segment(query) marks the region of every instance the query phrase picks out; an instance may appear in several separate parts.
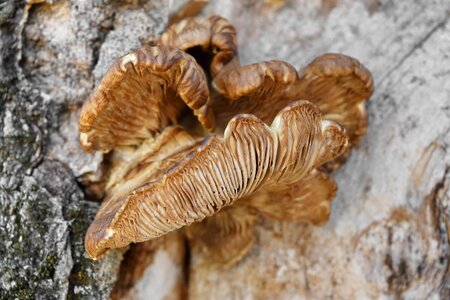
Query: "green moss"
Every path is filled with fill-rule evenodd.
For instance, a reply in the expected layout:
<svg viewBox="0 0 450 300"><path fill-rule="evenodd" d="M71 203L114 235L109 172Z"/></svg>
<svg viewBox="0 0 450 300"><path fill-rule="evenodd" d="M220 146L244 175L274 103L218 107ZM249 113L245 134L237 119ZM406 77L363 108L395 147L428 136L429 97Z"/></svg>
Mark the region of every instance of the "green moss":
<svg viewBox="0 0 450 300"><path fill-rule="evenodd" d="M22 300L34 299L33 289L31 289L27 282L18 278L17 279L13 281L15 282L14 288L8 291L3 291L5 290L0 289L0 299L24 299Z"/></svg>
<svg viewBox="0 0 450 300"><path fill-rule="evenodd" d="M55 252L48 254L44 260L43 264L40 266L36 280L40 280L49 279L53 278L58 261L58 258Z"/></svg>
<svg viewBox="0 0 450 300"><path fill-rule="evenodd" d="M24 300L33 299L33 292L30 290L20 290L16 292L15 295L19 300Z"/></svg>
<svg viewBox="0 0 450 300"><path fill-rule="evenodd" d="M72 174L60 162L43 159L30 175L28 171L34 163L37 148L41 146L45 148L47 126L52 123L46 113L46 108L40 104L40 100L32 97L18 87L13 91L13 87L0 84L0 128L5 120L6 111L13 116L9 122L12 129L6 137L0 135L0 177L4 179L5 185L0 186L0 241L8 241L8 243L0 243L0 299L58 299L67 293L69 299L106 299L113 285L120 259L120 254L98 262L86 258L83 242L85 233L99 205L84 201L82 193L77 186ZM69 275L67 260L71 254L74 265ZM66 234L70 234L70 254L64 246L68 242ZM23 124L28 124L28 131L22 131ZM42 134L42 146L36 140ZM65 273L55 274L60 267ZM68 233L66 226L67 222L70 227Z"/></svg>

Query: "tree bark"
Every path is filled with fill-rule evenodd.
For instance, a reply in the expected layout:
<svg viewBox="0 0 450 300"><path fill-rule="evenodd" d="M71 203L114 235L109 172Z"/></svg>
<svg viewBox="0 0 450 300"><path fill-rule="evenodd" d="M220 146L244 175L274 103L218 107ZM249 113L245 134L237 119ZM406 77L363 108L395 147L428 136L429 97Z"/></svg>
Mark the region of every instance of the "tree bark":
<svg viewBox="0 0 450 300"><path fill-rule="evenodd" d="M79 186L85 178L92 180L99 176L98 171L102 158L101 153L93 156L83 152L78 142L77 114L81 104L112 60L160 33L167 23L168 9L163 1L147 1L143 3L136 1L16 1L12 0L0 3L0 43L1 47L0 68L0 162L0 299L108 299L117 277L122 255L120 251L114 251L101 261L93 261L87 258L83 246L84 235L100 204L88 199Z"/></svg>
<svg viewBox="0 0 450 300"><path fill-rule="evenodd" d="M228 269L206 268L201 253L185 251L185 243L178 233L132 249L125 257L122 267L123 251L113 251L101 261L91 261L86 257L83 246L84 234L99 205L83 191L83 181L99 179L102 156L85 154L78 145L77 116L81 104L114 58L157 37L169 21L170 5L164 1L58 0L18 2L12 0L0 3L0 267L0 299L107 299L115 286L112 298L145 299L183 298L206 299L369 299L377 298L446 299L450 298L449 266L450 148L450 4L447 0L419 1L368 0L210 1L202 13L206 15L218 14L229 19L238 31L240 60L244 64L273 59L285 60L299 69L321 53L338 52L356 57L374 74L375 92L368 103L369 129L359 146L353 150L348 162L333 174L339 188L329 223L320 228L300 223L259 220L252 249L242 261Z"/></svg>

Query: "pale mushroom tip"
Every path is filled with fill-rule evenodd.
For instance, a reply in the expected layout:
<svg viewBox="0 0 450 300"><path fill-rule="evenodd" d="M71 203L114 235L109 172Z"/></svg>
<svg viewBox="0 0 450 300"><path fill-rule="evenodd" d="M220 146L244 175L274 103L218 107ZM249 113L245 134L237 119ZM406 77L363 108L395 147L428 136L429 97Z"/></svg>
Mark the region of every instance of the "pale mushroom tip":
<svg viewBox="0 0 450 300"><path fill-rule="evenodd" d="M89 227L85 237L85 246L86 252L90 258L96 260L101 258L107 253L109 249L102 246L105 242L111 239L115 235L112 231L107 229L105 230L101 230L98 228ZM92 230L96 230L95 232ZM108 223L110 222L105 222Z"/></svg>
<svg viewBox="0 0 450 300"><path fill-rule="evenodd" d="M84 103L79 119L80 135L80 143L86 151L109 151L118 146L132 146L140 144L143 140L152 137L170 124L176 124L179 114L186 105L193 110L194 114L207 130L214 129L214 117L210 105L210 99L208 87L204 73L201 68L191 56L175 48L168 46L145 46L126 55L116 60L107 72L95 90Z"/></svg>

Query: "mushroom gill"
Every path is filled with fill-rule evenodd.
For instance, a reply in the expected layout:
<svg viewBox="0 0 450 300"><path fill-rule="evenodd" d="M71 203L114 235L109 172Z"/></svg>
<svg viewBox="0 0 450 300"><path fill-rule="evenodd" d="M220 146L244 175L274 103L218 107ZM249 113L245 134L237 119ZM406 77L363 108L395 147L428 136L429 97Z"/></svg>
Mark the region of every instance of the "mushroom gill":
<svg viewBox="0 0 450 300"><path fill-rule="evenodd" d="M341 54L325 54L315 59L303 69L297 72L293 66L285 62L279 61L269 61L231 68L227 68L213 79L213 86L220 96L217 96L213 103L213 109L216 113L218 125L222 127L235 115L241 113L252 113L259 117L266 122L271 122L275 115L282 107L295 100L306 99L317 105L321 111L324 119L336 121L345 127L349 135L351 145L356 145L364 134L367 126L367 114L363 102L369 98L373 90L373 82L370 72L355 59Z"/></svg>
<svg viewBox="0 0 450 300"><path fill-rule="evenodd" d="M235 28L225 19L215 16L206 18L188 18L170 26L158 41L158 46L147 46L131 52L115 61L96 89L85 102L80 115L80 142L85 150L110 152L111 166L104 179L106 197L86 235L85 246L89 256L96 259L104 255L108 250L155 238L183 227L192 247L204 251L208 261L229 266L244 256L252 245L254 224L259 216L292 221L304 221L319 225L327 221L330 213L330 204L337 190L335 181L322 171L332 171L344 163L352 146L356 145L364 134L367 126L367 115L364 105L374 89L370 72L354 58L339 54L323 54L299 71L287 62L275 60L246 65L239 65ZM216 130L214 135L198 128L199 123L190 117L194 114L202 126L209 131Z"/></svg>
<svg viewBox="0 0 450 300"><path fill-rule="evenodd" d="M234 205L224 207L221 211L199 223L194 223L186 228L186 233L192 247L203 252L204 263L210 266L226 268L232 265L246 255L253 243L253 231L258 216L284 221L308 222L315 225L322 225L329 219L331 202L336 193L336 182L326 174L313 169L309 175L293 183L276 182L276 184L265 186L248 196L237 200Z"/></svg>
<svg viewBox="0 0 450 300"><path fill-rule="evenodd" d="M205 254L206 258L205 263L211 266L216 266L224 268L231 266L247 254L253 244L253 236L254 228L257 218L256 212L246 205L231 205L225 207L219 212L200 223L194 223L190 226L186 227L186 234L192 247L201 251Z"/></svg>
<svg viewBox="0 0 450 300"><path fill-rule="evenodd" d="M335 196L337 187L333 179L326 174L317 170L313 170L309 175L296 182L287 184L278 184L261 190L256 193L246 200L249 206L253 207L261 215L279 220L292 221L307 221L315 225L322 225L328 220L330 213L330 207L331 201Z"/></svg>
<svg viewBox="0 0 450 300"><path fill-rule="evenodd" d="M307 176L316 168L341 154L347 148L347 139L344 129L335 123L328 121L321 121L320 112L316 106L306 101L299 101L290 104L278 113L270 127L253 115L238 115L229 122L223 137L212 135L206 138L188 153L184 151L175 151L174 157L164 157L161 161L153 159L151 155L146 158L149 164L139 163L135 168L139 168L134 176L130 185L126 182L120 184L119 190L114 190L106 199L86 235L86 248L89 255L97 259L109 249L125 246L132 242L140 242L158 237L171 231L213 215L224 207L234 203L237 199L245 197L266 186L294 183ZM126 173L134 173L134 168Z"/></svg>
<svg viewBox="0 0 450 300"><path fill-rule="evenodd" d="M176 124L178 116L184 106L183 102L192 109L199 120L207 129L214 129L214 117L210 108L210 96L205 76L201 68L191 56L175 48L168 46L145 46L126 55L116 60L104 76L96 89L84 103L79 119L80 133L80 142L84 149L88 151L98 150L107 152L118 146L132 146L140 144L143 140L152 137L170 124Z"/></svg>

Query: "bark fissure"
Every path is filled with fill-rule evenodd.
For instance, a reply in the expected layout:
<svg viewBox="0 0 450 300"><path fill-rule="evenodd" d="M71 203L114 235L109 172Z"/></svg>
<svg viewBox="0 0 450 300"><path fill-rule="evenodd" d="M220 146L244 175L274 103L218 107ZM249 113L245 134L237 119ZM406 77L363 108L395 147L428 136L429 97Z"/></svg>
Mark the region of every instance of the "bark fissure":
<svg viewBox="0 0 450 300"><path fill-rule="evenodd" d="M448 21L448 16L444 18L428 31L417 43L413 45L407 53L397 61L393 67L389 70L388 70L386 74L380 79L378 84L381 86L383 82L389 79L392 73L402 66L406 60L412 56L417 50L421 49L424 44L440 29L444 28Z"/></svg>

